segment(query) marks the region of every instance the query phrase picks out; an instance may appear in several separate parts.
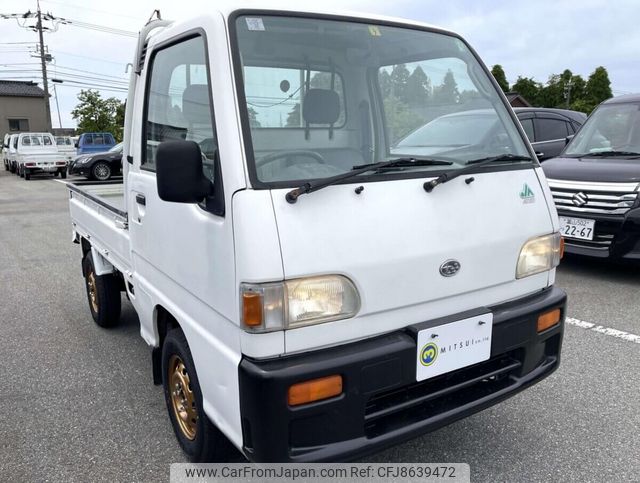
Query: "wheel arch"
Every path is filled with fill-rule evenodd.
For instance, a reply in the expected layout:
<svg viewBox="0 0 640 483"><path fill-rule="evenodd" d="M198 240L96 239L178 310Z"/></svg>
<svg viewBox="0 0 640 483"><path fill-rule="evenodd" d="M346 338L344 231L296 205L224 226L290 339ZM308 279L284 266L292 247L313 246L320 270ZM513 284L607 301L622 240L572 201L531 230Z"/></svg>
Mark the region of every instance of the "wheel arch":
<svg viewBox="0 0 640 483"><path fill-rule="evenodd" d="M152 351L152 359L153 381L155 385L161 385L162 383L161 361L162 349L165 338L169 331L176 328L182 330L181 326L176 317L163 306L159 304L154 307L153 314L153 321L154 331L157 335L157 344Z"/></svg>

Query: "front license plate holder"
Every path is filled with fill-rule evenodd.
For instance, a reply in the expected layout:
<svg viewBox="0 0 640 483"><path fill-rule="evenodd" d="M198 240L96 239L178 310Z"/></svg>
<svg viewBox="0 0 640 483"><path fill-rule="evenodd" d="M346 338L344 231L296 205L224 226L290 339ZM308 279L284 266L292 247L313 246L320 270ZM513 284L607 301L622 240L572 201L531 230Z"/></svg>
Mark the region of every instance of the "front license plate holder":
<svg viewBox="0 0 640 483"><path fill-rule="evenodd" d="M462 319L423 329L417 332L416 377L416 381L421 381L487 360L490 356L493 324L493 315L491 311Z"/></svg>

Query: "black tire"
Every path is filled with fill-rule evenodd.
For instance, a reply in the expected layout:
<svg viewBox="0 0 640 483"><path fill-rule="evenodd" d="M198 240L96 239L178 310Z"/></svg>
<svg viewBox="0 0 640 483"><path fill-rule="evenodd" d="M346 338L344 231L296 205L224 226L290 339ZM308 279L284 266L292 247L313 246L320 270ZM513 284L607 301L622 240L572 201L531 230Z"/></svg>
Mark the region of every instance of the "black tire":
<svg viewBox="0 0 640 483"><path fill-rule="evenodd" d="M121 302L120 285L119 280L112 274L99 276L95 275L95 270L90 251L85 257L83 261L83 271L85 279L85 285L89 307L94 321L100 327L107 328L115 326L119 321L121 310Z"/></svg>
<svg viewBox="0 0 640 483"><path fill-rule="evenodd" d="M203 411L202 394L192 357L185 337L181 329L171 329L166 337L162 349L162 376L165 399L172 427L181 447L190 460L195 463L208 462L223 462L228 461L231 451L231 444L228 440L209 419ZM178 416L173 402L174 392L180 390L175 387L171 387L170 371L176 356L184 364L189 382L189 391L197 412L197 418L195 422L195 435L192 439L188 438L178 422Z"/></svg>
<svg viewBox="0 0 640 483"><path fill-rule="evenodd" d="M11 173L15 174L16 172L15 165L12 163L10 163L9 170Z"/></svg>
<svg viewBox="0 0 640 483"><path fill-rule="evenodd" d="M112 174L111 166L107 163L102 161L98 161L92 168L91 173L92 177L96 180L102 181L106 181L110 179Z"/></svg>
<svg viewBox="0 0 640 483"><path fill-rule="evenodd" d="M18 175L22 178L24 178L24 172L23 167L22 169L19 165L18 167Z"/></svg>
<svg viewBox="0 0 640 483"><path fill-rule="evenodd" d="M25 175L23 176L26 181L27 179L27 181L31 179L31 174L27 171L25 170L23 174Z"/></svg>
<svg viewBox="0 0 640 483"><path fill-rule="evenodd" d="M66 179L67 177L67 172L65 171L60 171L60 176L62 179Z"/></svg>
<svg viewBox="0 0 640 483"><path fill-rule="evenodd" d="M4 165L6 171L9 171L9 167L8 163L5 162Z"/></svg>

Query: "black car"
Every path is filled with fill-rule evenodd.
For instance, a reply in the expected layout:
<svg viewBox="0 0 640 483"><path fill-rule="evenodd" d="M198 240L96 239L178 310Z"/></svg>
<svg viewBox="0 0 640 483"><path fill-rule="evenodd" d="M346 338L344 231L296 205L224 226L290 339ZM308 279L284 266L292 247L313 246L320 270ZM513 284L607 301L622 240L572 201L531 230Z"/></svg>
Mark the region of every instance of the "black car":
<svg viewBox="0 0 640 483"><path fill-rule="evenodd" d="M70 164L68 170L70 174L79 174L91 179L102 181L111 179L111 177L120 173L122 169L122 158L123 144L119 143L108 151L104 152L87 154L78 156Z"/></svg>
<svg viewBox="0 0 640 483"><path fill-rule="evenodd" d="M567 136L573 136L586 120L587 115L581 112L561 109L541 108L513 108L523 127L540 161L558 156L565 146Z"/></svg>
<svg viewBox="0 0 640 483"><path fill-rule="evenodd" d="M567 252L597 257L640 261L640 95L625 95L605 101L593 112L584 125L566 147L559 157L547 161L541 165L547 177L560 218L560 224Z"/></svg>

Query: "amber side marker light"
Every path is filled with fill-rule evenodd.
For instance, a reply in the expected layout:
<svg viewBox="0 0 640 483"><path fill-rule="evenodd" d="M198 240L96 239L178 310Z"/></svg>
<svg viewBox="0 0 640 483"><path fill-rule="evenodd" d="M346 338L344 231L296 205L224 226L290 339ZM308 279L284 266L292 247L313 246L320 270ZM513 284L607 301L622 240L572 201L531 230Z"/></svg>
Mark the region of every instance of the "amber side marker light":
<svg viewBox="0 0 640 483"><path fill-rule="evenodd" d="M541 332L550 328L554 326L559 323L560 319L561 313L560 309L554 309L554 310L547 312L543 314L538 317L537 326L537 332Z"/></svg>
<svg viewBox="0 0 640 483"><path fill-rule="evenodd" d="M262 305L262 299L259 293L247 292L242 295L243 300L243 321L246 326L255 327L261 325L263 320Z"/></svg>
<svg viewBox="0 0 640 483"><path fill-rule="evenodd" d="M562 260L565 250L565 242L564 237L561 237L560 240L560 259Z"/></svg>
<svg viewBox="0 0 640 483"><path fill-rule="evenodd" d="M288 405L294 406L330 398L342 394L343 385L342 376L338 375L330 376L298 383L291 386L288 391Z"/></svg>

